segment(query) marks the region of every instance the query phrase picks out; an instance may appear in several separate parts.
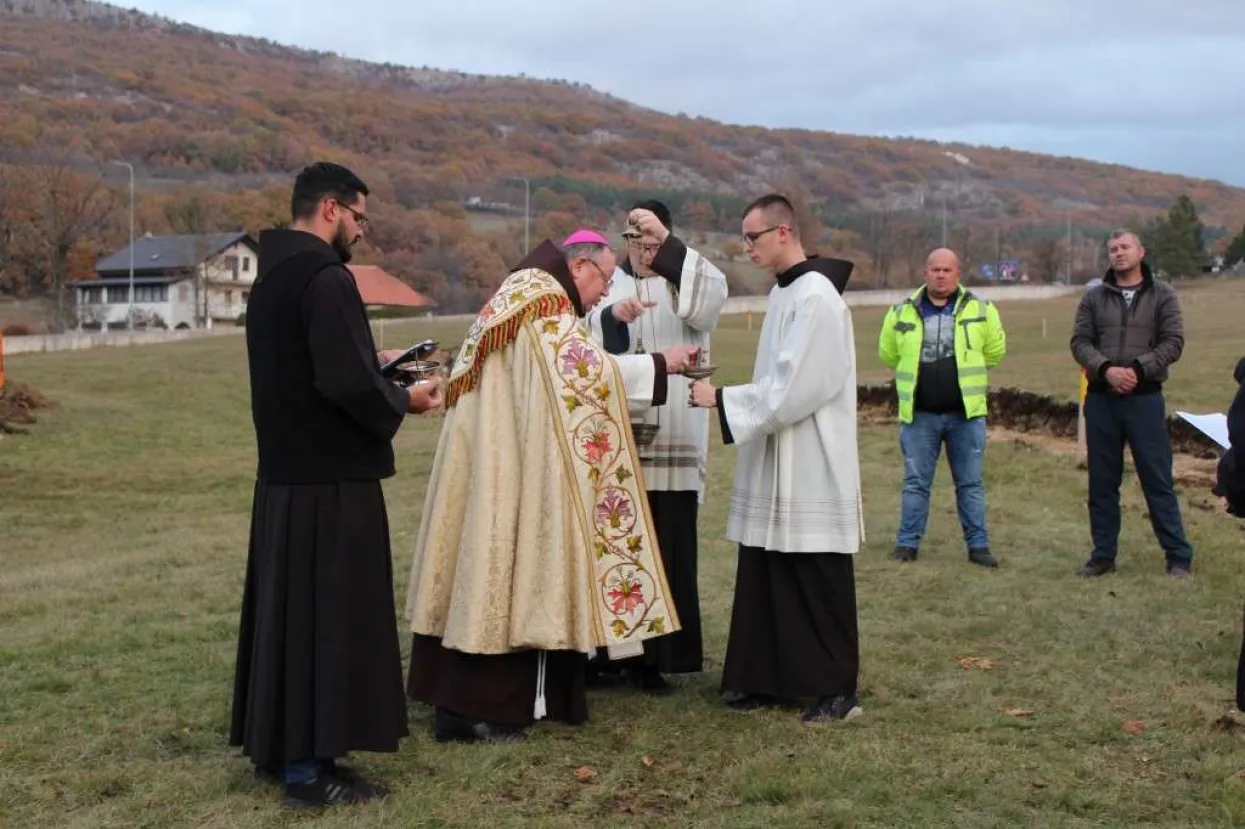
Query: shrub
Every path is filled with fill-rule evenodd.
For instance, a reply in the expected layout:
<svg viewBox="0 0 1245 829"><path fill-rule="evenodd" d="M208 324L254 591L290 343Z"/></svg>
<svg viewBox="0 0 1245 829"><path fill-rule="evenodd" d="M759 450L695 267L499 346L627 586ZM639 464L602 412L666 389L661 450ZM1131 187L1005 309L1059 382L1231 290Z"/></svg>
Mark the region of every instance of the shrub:
<svg viewBox="0 0 1245 829"><path fill-rule="evenodd" d="M28 336L38 333L36 327L28 323L20 322L15 322L6 325L0 333L7 337Z"/></svg>

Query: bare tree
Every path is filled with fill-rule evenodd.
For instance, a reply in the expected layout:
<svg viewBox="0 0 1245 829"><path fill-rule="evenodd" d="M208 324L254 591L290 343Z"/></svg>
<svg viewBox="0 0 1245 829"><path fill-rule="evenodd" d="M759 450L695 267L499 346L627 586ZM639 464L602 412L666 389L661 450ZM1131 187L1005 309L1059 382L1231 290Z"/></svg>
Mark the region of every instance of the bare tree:
<svg viewBox="0 0 1245 829"><path fill-rule="evenodd" d="M938 243L940 226L937 220L929 213L922 211L905 216L896 224L893 239L894 248L900 259L906 267L908 284L913 287L920 282L926 260L929 254Z"/></svg>
<svg viewBox="0 0 1245 829"><path fill-rule="evenodd" d="M14 244L16 227L21 209L21 205L19 195L22 191L18 181L19 173L16 167L0 163L0 293L11 292L20 295L24 293L25 283L25 275L21 268L17 267L17 251Z"/></svg>
<svg viewBox="0 0 1245 829"><path fill-rule="evenodd" d="M962 276L966 279L975 272L977 263L980 261L979 250L984 238L980 235L973 233L971 221L953 227L949 235L949 245L960 259Z"/></svg>
<svg viewBox="0 0 1245 829"><path fill-rule="evenodd" d="M110 215L116 202L116 194L98 174L84 175L75 172L66 161L39 164L27 172L32 211L18 234L27 277L31 283L44 286L48 312L48 327L53 332L63 332L69 325L74 309L69 300L71 259L108 227Z"/></svg>
<svg viewBox="0 0 1245 829"><path fill-rule="evenodd" d="M870 257L876 281L876 287L881 288L888 287L891 264L894 228L893 223L893 213L887 206L877 210L869 211L865 216L864 228L861 237Z"/></svg>
<svg viewBox="0 0 1245 829"><path fill-rule="evenodd" d="M1063 255L1060 240L1053 238L1047 238L1034 243L1030 249L1030 269L1036 281L1051 283L1056 282L1062 270Z"/></svg>

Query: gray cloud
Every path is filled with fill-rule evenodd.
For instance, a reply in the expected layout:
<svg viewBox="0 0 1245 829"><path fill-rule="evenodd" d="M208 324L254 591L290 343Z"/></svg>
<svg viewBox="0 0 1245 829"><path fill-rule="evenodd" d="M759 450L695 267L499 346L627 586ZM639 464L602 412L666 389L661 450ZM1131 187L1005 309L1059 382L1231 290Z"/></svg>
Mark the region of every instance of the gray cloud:
<svg viewBox="0 0 1245 829"><path fill-rule="evenodd" d="M849 8L816 0L770 0L729 10L721 0L638 0L609 4L556 0L518 6L510 0L468 0L438 4L374 0L355 9L327 0L305 0L296 19L279 0L142 0L138 8L206 27L368 59L492 74L520 74L580 81L644 106L738 123L882 135L910 135L1076 156L1245 184L1245 160L1237 138L1245 129L1245 3L1234 0L878 0Z"/></svg>

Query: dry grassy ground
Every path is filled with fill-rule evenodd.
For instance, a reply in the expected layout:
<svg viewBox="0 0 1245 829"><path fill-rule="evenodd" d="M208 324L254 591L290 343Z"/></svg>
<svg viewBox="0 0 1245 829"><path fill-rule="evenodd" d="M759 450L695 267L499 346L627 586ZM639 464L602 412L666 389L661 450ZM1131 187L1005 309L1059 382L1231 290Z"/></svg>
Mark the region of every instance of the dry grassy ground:
<svg viewBox="0 0 1245 829"><path fill-rule="evenodd" d="M1067 454L1005 434L990 446L987 477L993 543L1004 564L994 572L968 566L956 524L949 475L940 469L929 538L921 562L903 567L886 562L896 525L901 467L894 424L865 423L860 435L869 543L858 559L864 717L840 727L805 729L794 712L736 715L721 707L717 688L734 578L734 548L721 538L735 450L714 446L708 503L702 514L702 597L710 665L671 697L655 700L619 690L592 695L592 722L578 729L543 725L520 747L441 746L430 740L428 710L411 707L413 735L396 755L356 757L359 765L388 779L396 793L387 803L315 817L291 817L225 741L254 469L243 339L215 338L181 344L13 357L9 377L31 383L60 404L25 435L0 440L0 825L19 827L580 826L832 827L837 826L1230 826L1245 823L1241 734L1221 719L1230 710L1241 619L1241 530L1200 487L1180 492L1197 558L1194 580L1167 580L1134 479L1127 480L1119 574L1089 583L1073 576L1088 551L1084 477ZM1232 396L1231 371L1242 350L1235 283L1184 290L1190 343L1167 392L1170 409L1221 410ZM1071 397L1077 381L1067 348L1073 301L1003 306L1011 352L992 382ZM386 484L401 598L439 418L408 421L398 439L400 474ZM739 317L725 320L714 347L725 381L747 378L757 331ZM881 309L860 309L855 318L862 383L887 379L874 354ZM433 336L455 345L463 326L407 323L406 338ZM597 773L585 782L575 776L587 765Z"/></svg>

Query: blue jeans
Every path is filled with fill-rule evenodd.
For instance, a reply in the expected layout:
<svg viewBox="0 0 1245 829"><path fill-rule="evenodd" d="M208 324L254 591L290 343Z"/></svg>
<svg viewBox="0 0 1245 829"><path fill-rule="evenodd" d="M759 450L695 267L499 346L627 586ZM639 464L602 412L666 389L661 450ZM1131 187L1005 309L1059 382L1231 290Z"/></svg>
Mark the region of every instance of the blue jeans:
<svg viewBox="0 0 1245 829"><path fill-rule="evenodd" d="M968 550L988 548L985 490L983 480L983 459L988 438L985 417L968 419L962 414L937 414L915 411L911 423L901 424L900 441L904 459L904 476L897 546L918 550L926 529L929 510L930 492L942 446L945 440L950 469L956 488L957 511Z"/></svg>
<svg viewBox="0 0 1245 829"><path fill-rule="evenodd" d="M1123 452L1125 444L1129 446L1145 499L1153 530L1169 562L1188 564L1194 553L1186 538L1178 502L1174 492L1172 451L1165 413L1165 402L1162 393L1119 396L1114 394L1093 392L1087 395L1084 406L1088 471L1088 508L1093 546L1092 559L1115 560L1121 521L1120 489L1124 468Z"/></svg>
<svg viewBox="0 0 1245 829"><path fill-rule="evenodd" d="M283 771L284 782L288 784L304 784L315 780L319 775L323 765L320 760L305 760L294 762L288 762L284 764Z"/></svg>

